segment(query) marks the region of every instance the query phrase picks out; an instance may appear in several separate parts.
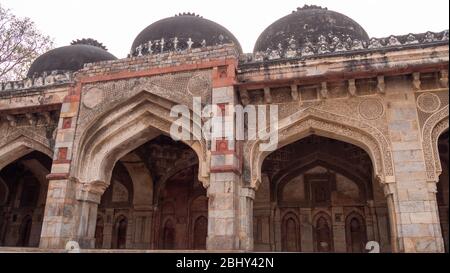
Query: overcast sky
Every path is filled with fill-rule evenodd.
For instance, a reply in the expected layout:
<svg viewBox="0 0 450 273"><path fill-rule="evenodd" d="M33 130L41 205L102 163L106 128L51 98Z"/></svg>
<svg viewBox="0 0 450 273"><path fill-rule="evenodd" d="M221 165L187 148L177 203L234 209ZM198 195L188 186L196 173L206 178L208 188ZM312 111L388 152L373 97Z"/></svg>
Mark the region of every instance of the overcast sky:
<svg viewBox="0 0 450 273"><path fill-rule="evenodd" d="M232 32L240 42L245 52L252 52L254 44L262 31L273 22L305 4L312 4L319 5L346 15L358 22L368 33L372 37L383 37L393 34L421 33L429 30L438 32L449 28L449 0L287 0L167 0L121 0L115 1L109 0L37 0L0 0L0 4L10 9L17 15L30 17L37 25L40 30L54 38L57 46L69 45L72 40L80 38L94 38L106 45L111 53L122 59L129 53L134 38L147 26L160 19L172 16L181 12L194 12L206 18L221 24Z"/></svg>

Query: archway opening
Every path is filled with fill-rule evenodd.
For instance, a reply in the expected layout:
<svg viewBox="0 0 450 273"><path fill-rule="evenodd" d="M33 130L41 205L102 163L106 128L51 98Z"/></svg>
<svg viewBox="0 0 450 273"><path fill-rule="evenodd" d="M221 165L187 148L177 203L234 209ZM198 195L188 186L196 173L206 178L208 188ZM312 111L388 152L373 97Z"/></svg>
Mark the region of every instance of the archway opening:
<svg viewBox="0 0 450 273"><path fill-rule="evenodd" d="M380 243L381 252L390 252L389 216L386 199L381 186L375 179L371 158L364 150L350 143L315 135L311 135L281 148L267 156L262 165L262 182L254 200L254 251L315 252L365 252L365 246L369 240Z"/></svg>
<svg viewBox="0 0 450 273"><path fill-rule="evenodd" d="M438 188L437 199L438 206L439 210L439 215L442 233L446 252L449 252L449 171L448 167L449 161L449 132L448 130L442 134L438 140L438 147L442 170L437 187Z"/></svg>
<svg viewBox="0 0 450 273"><path fill-rule="evenodd" d="M116 163L112 172L110 185L103 195L98 210L98 217L95 235L96 248L111 249L163 249L167 250L186 249L206 249L207 217L208 200L206 196L206 191L198 178L198 158L194 150L182 142L177 142L164 135L160 135L125 155Z"/></svg>
<svg viewBox="0 0 450 273"><path fill-rule="evenodd" d="M0 170L0 246L15 247L38 247L39 245L48 186L48 182L46 177L50 172L52 163L52 159L46 155L38 151L34 151L16 160Z"/></svg>

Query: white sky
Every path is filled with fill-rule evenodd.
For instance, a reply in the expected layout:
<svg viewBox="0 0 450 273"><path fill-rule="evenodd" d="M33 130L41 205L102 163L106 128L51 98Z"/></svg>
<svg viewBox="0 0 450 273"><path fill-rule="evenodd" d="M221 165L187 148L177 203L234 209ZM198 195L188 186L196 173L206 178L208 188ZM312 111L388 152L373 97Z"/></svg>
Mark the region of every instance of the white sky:
<svg viewBox="0 0 450 273"><path fill-rule="evenodd" d="M254 44L262 31L273 22L305 4L312 4L319 5L346 15L358 22L368 33L372 37L383 37L393 34L397 35L430 31L438 32L449 28L449 0L246 0L140 0L124 0L120 1L104 0L0 0L3 6L10 9L17 15L30 17L37 25L40 30L54 38L57 46L69 45L72 40L80 38L94 38L106 45L111 53L122 59L129 53L134 38L147 26L160 19L172 16L181 12L193 12L222 25L231 31L235 35L242 45L244 52L252 52Z"/></svg>

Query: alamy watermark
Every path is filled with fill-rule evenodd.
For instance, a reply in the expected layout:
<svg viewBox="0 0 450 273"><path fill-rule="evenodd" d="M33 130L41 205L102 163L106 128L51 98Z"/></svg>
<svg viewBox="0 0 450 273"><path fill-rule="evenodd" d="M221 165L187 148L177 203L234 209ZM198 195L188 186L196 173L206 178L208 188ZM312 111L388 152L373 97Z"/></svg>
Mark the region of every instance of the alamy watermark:
<svg viewBox="0 0 450 273"><path fill-rule="evenodd" d="M192 110L185 105L177 105L171 108L170 116L178 119L173 123L170 129L170 134L173 139L177 141L181 141L201 140L212 141L218 139L225 139L229 141L261 140L259 148L262 151L276 151L278 144L278 105L249 105L245 106L239 105L227 105L222 108L218 105L208 105L202 106L200 97L193 97L193 103ZM215 146L211 145L214 151Z"/></svg>

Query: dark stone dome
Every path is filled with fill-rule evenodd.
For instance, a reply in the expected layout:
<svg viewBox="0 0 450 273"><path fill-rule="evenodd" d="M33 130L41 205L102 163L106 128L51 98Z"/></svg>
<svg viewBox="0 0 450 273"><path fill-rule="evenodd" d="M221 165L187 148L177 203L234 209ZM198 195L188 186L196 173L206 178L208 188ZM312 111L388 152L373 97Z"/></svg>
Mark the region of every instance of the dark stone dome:
<svg viewBox="0 0 450 273"><path fill-rule="evenodd" d="M134 41L132 47L131 51L133 55L138 55L138 47L142 45L142 54L157 53L168 51L182 50L189 48L197 48L222 44L234 43L241 53L242 51L240 44L233 34L221 25L191 13L184 13L178 15L160 20L150 25L141 32Z"/></svg>
<svg viewBox="0 0 450 273"><path fill-rule="evenodd" d="M305 5L303 8L299 8L291 14L284 17L275 22L266 29L259 37L254 48L254 52L266 51L267 49L274 50L279 49L280 46L285 49L293 44L294 40L296 48L301 48L306 45L315 44L325 41L319 39L325 37L328 43L332 43L337 37L341 41L350 38L353 40L368 41L369 37L365 30L356 22L350 18L342 14L317 6L309 6Z"/></svg>
<svg viewBox="0 0 450 273"><path fill-rule="evenodd" d="M84 64L103 61L116 60L117 58L102 48L97 46L82 44L73 44L73 45L57 48L49 51L38 57L32 64L28 72L27 76L30 77L43 74L44 72L49 73L53 71L76 71L83 68Z"/></svg>

